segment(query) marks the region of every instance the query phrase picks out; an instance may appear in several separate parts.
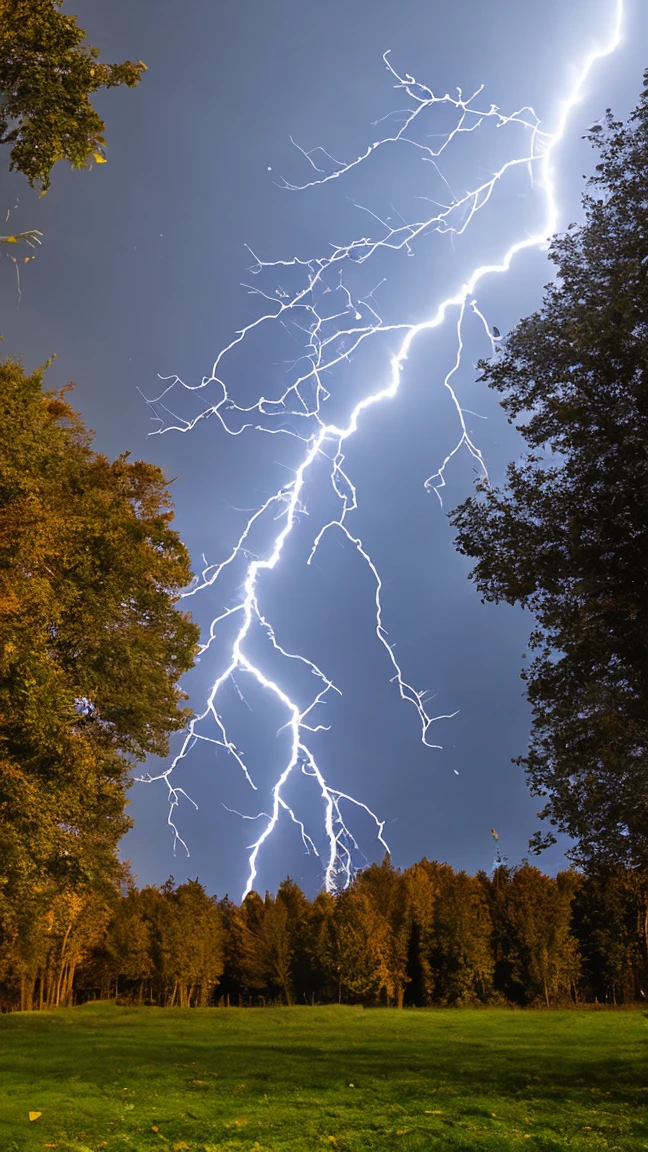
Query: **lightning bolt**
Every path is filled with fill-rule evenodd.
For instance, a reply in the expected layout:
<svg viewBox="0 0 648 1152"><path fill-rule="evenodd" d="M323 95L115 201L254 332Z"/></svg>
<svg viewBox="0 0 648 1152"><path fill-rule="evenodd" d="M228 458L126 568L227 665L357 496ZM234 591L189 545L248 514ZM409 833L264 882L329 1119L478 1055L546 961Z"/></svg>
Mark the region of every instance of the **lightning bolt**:
<svg viewBox="0 0 648 1152"><path fill-rule="evenodd" d="M238 678L249 678L276 704L290 738L290 751L271 791L270 809L244 819L262 822L262 830L250 847L245 895L255 886L260 853L284 813L296 824L306 850L322 857L324 886L331 892L350 883L360 847L349 826L350 813L361 808L374 822L378 842L387 850L383 821L362 802L328 783L312 749L312 735L326 730L316 716L331 696L341 692L326 673L307 657L288 651L277 638L260 602L264 576L280 564L287 542L306 510L305 485L323 463L338 512L317 530L306 564L310 566L326 536L336 534L352 546L374 583L375 634L398 694L416 711L423 744L433 749L432 728L442 718L429 710L425 694L407 681L383 622L382 583L376 564L349 521L357 506L356 489L345 468L344 445L357 432L366 411L398 394L406 361L416 339L455 316L456 356L442 383L450 397L458 423L458 439L424 486L441 501L447 467L461 449L470 453L483 479L489 480L483 455L471 436L453 381L461 366L465 326L474 319L483 329L493 354L498 345L478 304L476 290L487 277L507 273L517 255L529 249L546 249L560 222L553 156L595 63L614 52L620 42L625 0L613 0L608 38L586 56L569 90L558 104L553 132L545 132L531 106L504 115L496 105L483 103L481 86L469 96L436 95L430 87L395 69L388 52L382 57L395 89L403 94L408 104L377 123L390 122L390 129L351 161L338 161L322 148L308 150L294 144L307 166L309 178L301 183L280 182L286 192L299 193L346 177L381 149L406 147L415 152L440 182L443 200L423 198L432 208L417 220L385 218L358 204L371 221L371 231L316 257L265 261L252 252L251 283L244 285L262 303L259 313L218 353L209 376L192 386L175 376L163 378L162 393L149 401L159 425L155 432L189 432L201 421L215 416L224 432L235 437L250 429L292 438L303 444L303 454L290 479L253 512L226 559L208 565L184 594L187 599L216 584L224 571L243 563L244 575L238 599L213 619L201 655L217 646L225 621L235 622L235 636L202 710L191 720L178 753L163 771L140 779L165 782L169 801L168 821L175 842L190 852L176 825L175 809L187 794L175 781L176 771L198 742L224 749L252 789L257 789L244 754L230 737L220 703L226 683L232 685L243 700ZM525 168L544 199L543 227L512 242L497 263L481 264L419 323L387 323L375 299L383 281L366 293L353 288L363 266L379 253L413 253L416 245L434 233L450 234L452 242L463 235L513 170ZM227 361L262 330L278 325L301 346L299 356L287 370L286 386L274 397L261 396L249 405L237 403L223 377ZM471 190L456 196L441 168L445 156L461 137L489 125L523 135L524 148ZM356 402L345 421L326 419L334 398L326 382L334 371L344 369L363 346L381 337L399 341L381 383ZM298 664L316 681L308 702L302 705L247 654L252 635L259 632L286 667ZM322 802L323 835L319 846L286 798L287 781L301 774ZM184 420L168 407L177 389L200 394L210 386L218 395L192 418ZM415 135L425 116L453 116L451 129L437 135L435 147ZM277 524L269 546L256 544L268 524ZM286 278L290 287L266 288L267 275Z"/></svg>

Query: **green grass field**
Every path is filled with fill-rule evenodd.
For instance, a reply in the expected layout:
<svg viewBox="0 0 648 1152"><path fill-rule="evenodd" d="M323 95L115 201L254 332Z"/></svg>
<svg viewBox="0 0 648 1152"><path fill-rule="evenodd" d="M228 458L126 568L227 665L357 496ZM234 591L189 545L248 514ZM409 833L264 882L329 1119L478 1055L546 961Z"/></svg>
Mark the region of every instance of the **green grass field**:
<svg viewBox="0 0 648 1152"><path fill-rule="evenodd" d="M176 1152L290 1152L396 1150L496 1152L523 1149L620 1149L635 1152L648 1148L648 1015L640 1011L527 1013L502 1010L449 1010L407 1011L336 1008L164 1010L95 1005L60 1012L0 1016L0 1152L32 1152L48 1147L71 1152L165 1149ZM30 1122L29 1111L42 1115Z"/></svg>

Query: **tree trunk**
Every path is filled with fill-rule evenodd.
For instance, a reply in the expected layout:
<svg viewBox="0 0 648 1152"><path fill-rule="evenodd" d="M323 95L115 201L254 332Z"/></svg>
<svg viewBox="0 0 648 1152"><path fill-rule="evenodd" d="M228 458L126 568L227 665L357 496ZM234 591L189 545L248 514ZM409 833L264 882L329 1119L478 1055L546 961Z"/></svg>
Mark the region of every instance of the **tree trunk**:
<svg viewBox="0 0 648 1152"><path fill-rule="evenodd" d="M56 988L55 1003L58 1007L60 1000L61 987L65 963L65 953L69 937L72 927L72 920L70 920L62 943L61 950L59 972Z"/></svg>
<svg viewBox="0 0 648 1152"><path fill-rule="evenodd" d="M33 992L35 983L35 979L30 978L22 975L20 979L20 1011L31 1011L33 1006Z"/></svg>
<svg viewBox="0 0 648 1152"><path fill-rule="evenodd" d="M73 1006L74 1000L74 980L76 969L76 963L72 963L69 967L68 972L65 1000L65 1004L69 1007Z"/></svg>

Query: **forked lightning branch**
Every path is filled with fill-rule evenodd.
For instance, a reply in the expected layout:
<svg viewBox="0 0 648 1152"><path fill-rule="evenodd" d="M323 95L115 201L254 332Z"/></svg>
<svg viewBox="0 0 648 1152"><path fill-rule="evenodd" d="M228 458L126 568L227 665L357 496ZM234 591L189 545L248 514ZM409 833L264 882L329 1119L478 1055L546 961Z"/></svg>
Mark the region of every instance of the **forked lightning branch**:
<svg viewBox="0 0 648 1152"><path fill-rule="evenodd" d="M307 176L299 183L282 182L287 194L307 196L314 187L331 184L331 194L378 152L391 148L395 165L406 148L432 170L445 193L435 201L420 197L428 209L418 220L382 216L366 205L359 207L368 232L312 258L268 259L254 252L248 287L260 304L257 317L239 330L217 356L210 375L194 386L174 377L165 379L163 391L151 401L160 432L189 433L201 421L211 417L218 432L232 436L266 434L294 439L303 445L301 460L286 482L253 513L224 559L207 565L185 594L187 599L216 584L226 570L243 561L244 575L239 598L214 618L200 652L204 661L214 657L218 668L206 701L190 723L178 753L162 772L142 778L166 784L173 841L190 852L178 829L178 803L188 795L181 785L181 766L198 743L221 747L253 791L259 789L244 753L230 736L224 689L249 677L275 704L279 727L290 734L290 750L270 790L269 810L242 814L261 830L250 847L244 896L253 888L263 848L283 816L296 824L306 849L321 857L323 882L329 892L349 884L362 847L354 834L354 815L361 810L373 820L377 839L385 849L384 821L357 798L329 783L325 768L315 755L313 735L325 730L322 704L340 691L328 674L304 653L287 651L264 609L264 576L288 565L286 544L305 509L305 485L319 482L322 461L336 513L315 527L306 564L311 564L325 538L336 533L352 546L373 582L376 642L390 680L419 723L422 743L436 749L435 724L443 718L431 712L424 691L410 683L389 639L383 612L381 575L354 524L357 491L345 465L345 442L362 434L364 412L400 391L409 351L421 334L449 323L456 336L456 354L449 371L438 383L450 395L458 434L424 486L441 501L447 467L457 452L468 452L487 481L486 463L471 436L454 381L462 363L464 324L474 317L483 326L485 351L495 352L498 341L479 306L478 291L485 279L508 272L517 253L543 247L561 223L553 156L596 63L616 49L621 39L624 0L612 0L597 41L584 57L568 90L557 93L546 130L530 106L505 113L485 100L481 87L471 94L437 95L431 87L397 70L388 52L383 56L390 80L399 95L399 108L378 123L382 133L352 160L340 161L322 148L306 149L296 143ZM476 266L464 283L450 284L444 298L431 303L427 318L414 324L381 314L377 285L364 292L356 290L357 271L387 253L407 255L435 234L468 235L476 217L506 195L514 170L524 170L543 203L542 227L514 238L496 263ZM234 357L264 329L279 325L301 341L301 348L277 393L243 404L228 383ZM455 196L443 169L461 140L495 125L520 149L467 192ZM385 359L382 381L368 373L367 389L342 422L329 418L337 379L360 350L388 334L397 352ZM206 401L197 416L184 420L175 413L177 394L185 391L202 394ZM279 657L280 679L250 654L252 633L261 631L274 668ZM313 693L305 707L296 703L293 672L297 664L312 677ZM304 788L304 811L286 795L299 778ZM272 525L271 545L256 552L256 532ZM319 826L312 826L303 813L313 811L313 791L321 814ZM230 620L235 636L225 649L224 627Z"/></svg>

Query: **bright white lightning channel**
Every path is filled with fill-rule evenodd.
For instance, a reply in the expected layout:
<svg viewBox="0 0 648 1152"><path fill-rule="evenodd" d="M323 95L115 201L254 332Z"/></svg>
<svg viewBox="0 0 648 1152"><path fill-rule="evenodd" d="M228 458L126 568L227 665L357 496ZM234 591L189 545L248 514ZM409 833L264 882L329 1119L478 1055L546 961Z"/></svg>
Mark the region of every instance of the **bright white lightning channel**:
<svg viewBox="0 0 648 1152"><path fill-rule="evenodd" d="M471 438L452 380L461 365L464 322L468 313L478 317L494 352L497 346L474 293L486 276L508 272L516 254L531 248L544 248L560 222L552 155L564 136L569 115L583 97L585 83L596 62L613 52L620 43L624 1L610 4L611 29L605 41L587 55L573 83L558 105L555 130L546 133L531 106L506 115L494 105L481 106L482 87L468 97L436 96L431 88L395 70L387 52L383 58L396 88L409 99L408 107L392 114L402 126L372 143L351 162L336 161L320 147L309 151L295 145L310 167L311 179L299 185L282 182L287 191L298 192L342 178L380 149L405 145L416 150L442 180L449 194L449 203L434 203L434 211L420 220L396 224L369 211L377 236L362 236L322 257L265 261L255 255L251 273L257 277L270 269L276 277L283 269L303 277L294 291L245 285L264 302L261 315L240 330L217 356L210 375L198 385L187 385L178 377L166 378L164 391L151 402L160 425L158 432L189 431L201 420L215 415L225 433L236 436L248 429L296 437L304 442L304 455L292 478L252 515L228 556L218 564L207 565L185 594L186 598L215 583L224 570L242 559L246 569L239 600L214 619L200 651L205 654L218 640L220 624L235 617L239 627L222 671L214 681L203 710L192 719L178 754L164 771L141 779L166 782L170 802L168 820L175 840L190 854L174 820L180 798L192 799L173 781L177 769L198 741L225 748L252 788L256 789L243 752L231 741L218 699L225 685L244 673L275 700L290 736L290 754L271 791L270 811L243 818L263 821L262 831L250 848L245 896L254 887L260 850L276 828L282 811L298 826L306 850L322 855L325 889L332 891L351 882L358 845L347 822L353 809L363 809L375 822L377 839L385 849L384 822L361 801L329 785L308 742L311 735L325 729L314 714L330 694L340 692L329 677L306 656L286 651L258 602L263 574L279 565L285 544L304 509L303 494L306 479L315 462L330 461L329 479L340 512L317 531L307 563L311 563L325 535L339 532L354 548L373 578L375 590L375 631L401 698L417 710L422 742L432 749L431 728L440 718L429 713L424 693L408 684L384 628L380 575L371 557L347 521L357 506L355 488L344 467L343 445L357 430L365 410L398 393L407 356L418 335L441 326L451 312L456 312L456 357L443 382L458 418L458 440L424 485L440 499L448 463L463 447L473 456L484 479L488 477L482 454ZM343 281L349 260L362 265L381 250L412 252L416 241L435 232L462 235L512 169L526 166L543 195L546 215L541 229L512 243L498 263L481 265L420 324L386 323L380 316L373 292L356 298ZM236 404L223 378L225 362L258 329L278 322L304 334L304 349L294 366L295 378L276 399L263 396L249 406ZM443 156L460 135L476 131L489 120L499 128L520 125L526 138L525 150L464 195L455 197L441 171ZM324 414L331 395L322 379L344 364L364 343L383 333L400 333L399 350L391 358L384 383L355 404L345 425L327 422ZM316 679L316 690L308 706L301 709L289 692L248 657L245 646L252 628L260 627L269 644L285 663L300 662ZM324 854L284 796L286 783L297 771L311 780L320 797L323 810ZM169 407L169 394L179 387L195 393L212 385L218 389L218 399L189 421L177 417ZM442 135L437 148L420 142L413 136L418 120L440 108L455 115L454 126ZM253 535L259 524L278 520L280 527L265 555L253 557ZM301 424L301 431L280 425L288 418ZM204 732L203 723L215 724L217 736ZM333 273L338 279L333 287L326 283Z"/></svg>

